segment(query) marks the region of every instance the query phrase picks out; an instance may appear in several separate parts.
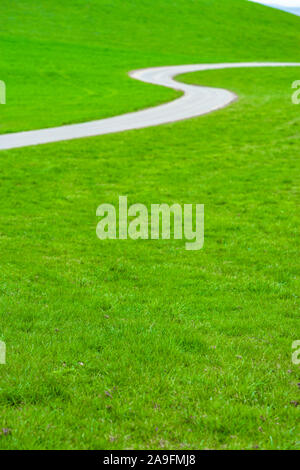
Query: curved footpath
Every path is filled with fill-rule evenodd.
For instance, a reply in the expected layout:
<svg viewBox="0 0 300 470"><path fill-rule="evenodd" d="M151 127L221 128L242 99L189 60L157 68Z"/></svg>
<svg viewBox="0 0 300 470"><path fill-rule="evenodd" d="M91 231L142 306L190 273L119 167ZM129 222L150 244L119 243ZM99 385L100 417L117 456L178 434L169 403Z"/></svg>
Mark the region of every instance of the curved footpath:
<svg viewBox="0 0 300 470"><path fill-rule="evenodd" d="M176 75L192 72L222 69L248 67L287 67L300 66L300 63L268 63L235 63L213 64L200 64L149 68L131 72L130 76L135 79L149 83L168 87L184 92L183 96L171 102L151 108L114 117L82 123L37 130L0 135L0 150L10 149L28 146L75 139L101 135L123 131L148 127L182 120L202 115L227 106L238 97L230 91L223 89L184 84L173 79Z"/></svg>

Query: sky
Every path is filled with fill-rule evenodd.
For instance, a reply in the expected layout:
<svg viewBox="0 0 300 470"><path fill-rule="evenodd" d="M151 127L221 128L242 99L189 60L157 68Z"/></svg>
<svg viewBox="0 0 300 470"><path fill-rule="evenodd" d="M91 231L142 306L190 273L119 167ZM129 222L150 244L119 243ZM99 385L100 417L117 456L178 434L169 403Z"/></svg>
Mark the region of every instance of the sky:
<svg viewBox="0 0 300 470"><path fill-rule="evenodd" d="M293 13L300 16L300 0L249 0L254 2L266 5Z"/></svg>

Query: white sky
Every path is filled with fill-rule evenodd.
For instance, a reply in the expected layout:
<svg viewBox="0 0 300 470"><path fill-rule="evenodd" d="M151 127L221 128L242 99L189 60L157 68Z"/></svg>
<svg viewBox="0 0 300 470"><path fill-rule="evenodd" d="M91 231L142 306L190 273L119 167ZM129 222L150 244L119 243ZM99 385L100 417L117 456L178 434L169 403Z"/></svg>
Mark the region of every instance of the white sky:
<svg viewBox="0 0 300 470"><path fill-rule="evenodd" d="M267 5L275 5L289 7L300 7L300 0L251 0L257 3L259 3Z"/></svg>

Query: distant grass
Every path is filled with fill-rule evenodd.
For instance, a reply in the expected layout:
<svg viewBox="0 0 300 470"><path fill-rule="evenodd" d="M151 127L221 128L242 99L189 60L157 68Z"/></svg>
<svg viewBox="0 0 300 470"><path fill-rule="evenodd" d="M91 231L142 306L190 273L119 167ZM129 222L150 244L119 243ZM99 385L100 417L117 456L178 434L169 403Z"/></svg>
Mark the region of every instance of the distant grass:
<svg viewBox="0 0 300 470"><path fill-rule="evenodd" d="M33 0L2 0L0 8L1 19L0 44L0 79L5 80L7 85L7 105L1 108L0 133L45 127L111 116L169 100L177 96L175 91L137 82L128 77L128 72L138 68L189 63L258 60L300 60L299 43L300 39L299 18L289 14L242 0L155 0L155 6L151 0L76 0L72 1L44 0L41 4Z"/></svg>
<svg viewBox="0 0 300 470"><path fill-rule="evenodd" d="M291 402L299 400L299 368L291 363L291 342L299 338L299 143L300 107L291 104L291 82L300 77L298 69L226 70L185 75L180 80L232 89L240 99L228 108L200 118L169 125L96 138L8 151L0 154L0 192L2 204L0 218L1 267L0 290L0 332L7 345L7 365L0 367L1 427L12 431L0 437L2 449L30 448L176 449L223 448L232 449L299 449L299 411ZM258 6L228 1L225 5L234 4L248 25L243 36L233 25L233 16L220 16L220 45L216 50L217 13L207 3L218 4L224 15L223 2L201 2L215 20L203 34L201 27L206 20L189 12L197 3L188 3L185 19L186 31L175 32L162 51L158 40L145 46L161 63L144 60L139 38L150 33L142 21L137 22L135 42L138 57L132 62L124 51L124 70L151 65L161 65L169 53L169 63L196 61L239 60L299 60L299 50L291 47L300 35L294 17ZM96 238L96 207L103 202L117 203L119 194L128 195L129 203L205 203L205 247L200 252L186 252L183 241L101 241ZM103 97L103 114L157 100L170 98L173 93L126 79L120 84L115 83L116 101ZM27 127L55 119L45 113L43 100L38 96L34 102L14 113L5 106L5 125L18 130L28 113ZM63 104L70 92L58 78L56 85L67 90L53 106L58 112L57 121L88 117L90 102L74 114ZM49 28L47 35L58 36L62 51L72 36L72 23L65 30ZM143 93L120 99L124 82ZM96 28L92 25L79 40L88 45ZM17 30L16 38L28 37L30 23L21 26ZM32 34L45 41L41 28L33 21ZM42 93L49 99L46 85L39 82L35 88ZM167 15L151 8L153 21ZM42 18L60 17L57 10L46 16L39 6ZM185 39L186 61L180 45L178 38ZM127 40L126 32L114 28L115 34ZM256 27L248 18L251 10L256 17ZM105 9L115 2L96 2ZM246 38L257 28L251 44ZM273 34L267 39L263 24ZM26 62L20 57L16 69ZM162 29L161 42L168 36ZM147 2L140 2L141 14ZM40 105L40 115L32 112ZM97 65L86 64L89 71ZM114 10L108 18L117 18Z"/></svg>

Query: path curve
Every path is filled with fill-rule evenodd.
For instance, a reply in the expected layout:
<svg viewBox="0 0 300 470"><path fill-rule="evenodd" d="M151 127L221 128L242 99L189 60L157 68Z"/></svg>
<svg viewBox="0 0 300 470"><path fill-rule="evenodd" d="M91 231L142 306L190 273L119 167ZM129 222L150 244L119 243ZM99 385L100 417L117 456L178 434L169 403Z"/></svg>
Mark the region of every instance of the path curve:
<svg viewBox="0 0 300 470"><path fill-rule="evenodd" d="M182 91L185 95L171 102L143 110L105 119L38 130L0 135L0 150L10 149L41 144L101 135L123 131L148 127L182 120L202 115L224 107L234 101L238 97L232 92L224 89L190 85L175 81L174 76L191 72L232 68L251 67L273 67L300 66L300 63L288 63L264 62L262 63L239 63L203 64L159 67L138 70L129 73L132 78L145 82L171 88Z"/></svg>

